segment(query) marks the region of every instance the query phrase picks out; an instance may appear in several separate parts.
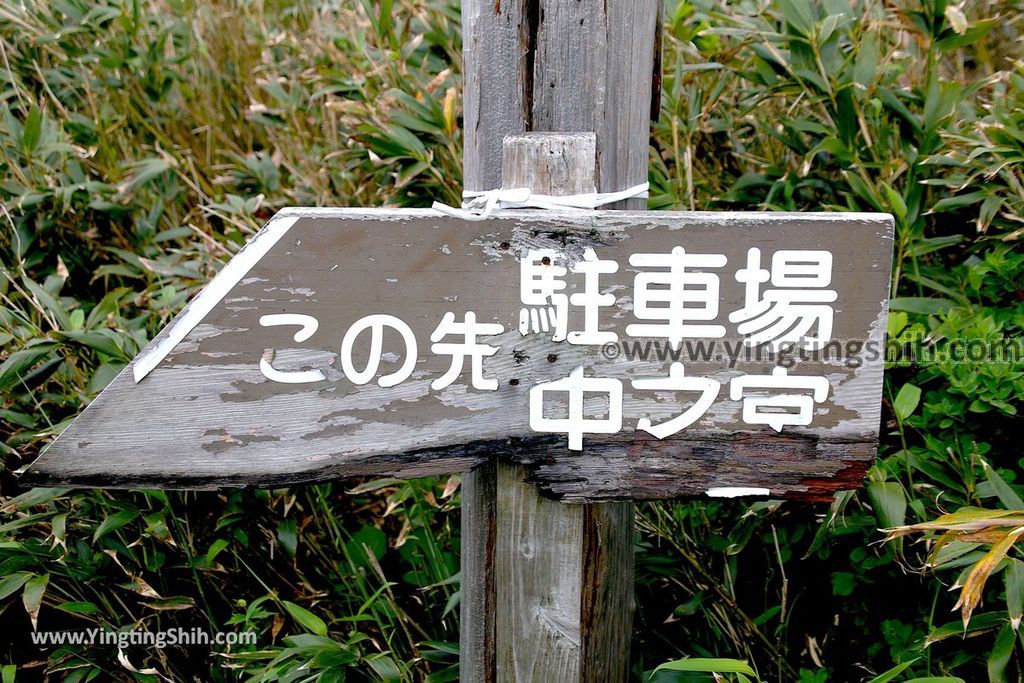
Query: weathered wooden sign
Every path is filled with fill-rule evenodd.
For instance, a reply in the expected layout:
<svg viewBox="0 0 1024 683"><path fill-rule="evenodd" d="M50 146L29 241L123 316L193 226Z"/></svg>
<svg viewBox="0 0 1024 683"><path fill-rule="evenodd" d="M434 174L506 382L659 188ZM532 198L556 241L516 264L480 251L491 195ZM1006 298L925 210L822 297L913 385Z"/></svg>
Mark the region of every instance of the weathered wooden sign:
<svg viewBox="0 0 1024 683"><path fill-rule="evenodd" d="M280 212L32 465L26 476L36 482L105 486L216 487L226 485L274 485L369 474L414 477L463 471L502 455L529 467L541 490L568 501L749 494L817 498L858 483L875 450L879 421L892 233L891 217L878 214L682 213L503 211L476 223L427 210L287 209Z"/></svg>

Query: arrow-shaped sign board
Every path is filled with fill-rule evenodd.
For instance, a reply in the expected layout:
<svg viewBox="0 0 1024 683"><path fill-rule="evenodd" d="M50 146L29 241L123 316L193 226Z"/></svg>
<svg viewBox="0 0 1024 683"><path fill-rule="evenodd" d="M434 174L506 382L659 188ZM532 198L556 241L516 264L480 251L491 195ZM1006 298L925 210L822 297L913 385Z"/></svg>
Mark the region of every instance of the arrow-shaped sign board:
<svg viewBox="0 0 1024 683"><path fill-rule="evenodd" d="M880 214L842 214L501 211L482 221L467 221L430 210L286 209L277 214L28 469L29 481L112 487L213 488L223 486L275 486L333 478L382 475L410 477L462 472L496 456L527 464L543 491L569 501L754 494L816 499L858 484L875 451L879 425L892 239L892 217Z"/></svg>

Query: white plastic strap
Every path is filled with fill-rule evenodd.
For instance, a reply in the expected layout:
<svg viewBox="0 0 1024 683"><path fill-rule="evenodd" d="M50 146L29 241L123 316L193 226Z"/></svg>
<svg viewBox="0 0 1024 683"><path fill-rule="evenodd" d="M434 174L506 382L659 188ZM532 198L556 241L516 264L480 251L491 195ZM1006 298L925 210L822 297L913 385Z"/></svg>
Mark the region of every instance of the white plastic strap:
<svg viewBox="0 0 1024 683"><path fill-rule="evenodd" d="M432 205L433 210L464 220L479 221L487 219L495 209L520 208L534 208L556 210L583 209L595 209L601 206L632 198L647 198L649 189L649 182L644 183L616 192L602 193L598 192L574 195L556 196L533 194L528 188L498 189L476 192L463 191L463 203L461 209L435 201Z"/></svg>

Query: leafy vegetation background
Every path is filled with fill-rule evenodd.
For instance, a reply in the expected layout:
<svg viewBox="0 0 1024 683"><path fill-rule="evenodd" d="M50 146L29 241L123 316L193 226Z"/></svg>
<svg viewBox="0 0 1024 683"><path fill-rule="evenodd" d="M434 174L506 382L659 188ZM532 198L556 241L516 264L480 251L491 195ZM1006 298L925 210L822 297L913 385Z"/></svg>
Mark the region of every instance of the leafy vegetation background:
<svg viewBox="0 0 1024 683"><path fill-rule="evenodd" d="M460 190L460 26L455 0L213 0L25 0L0 3L0 426L3 436L0 482L0 661L3 680L234 680L456 680L460 479L344 482L273 491L184 492L18 489L15 476L276 210L285 205L424 206L436 198L455 203ZM890 335L909 339L1012 338L1024 328L1024 76L1021 2L918 0L669 0L666 10L664 96L651 143L652 209L884 210L898 221ZM633 670L638 679L664 661L688 655L748 659L763 680L823 683L954 675L968 681L1020 680L1024 650L1017 630L1024 601L1024 568L1015 542L1023 519L1020 436L1024 373L1020 364L918 364L894 363L887 373L880 456L865 489L839 494L830 507L785 503L673 502L639 505ZM175 627L258 632L258 645L226 648L35 647L31 632L95 627L162 629ZM973 505L950 522L905 530L927 533L887 542L877 529L924 523ZM688 673L664 671L656 681L687 680ZM964 615L951 614L962 585Z"/></svg>

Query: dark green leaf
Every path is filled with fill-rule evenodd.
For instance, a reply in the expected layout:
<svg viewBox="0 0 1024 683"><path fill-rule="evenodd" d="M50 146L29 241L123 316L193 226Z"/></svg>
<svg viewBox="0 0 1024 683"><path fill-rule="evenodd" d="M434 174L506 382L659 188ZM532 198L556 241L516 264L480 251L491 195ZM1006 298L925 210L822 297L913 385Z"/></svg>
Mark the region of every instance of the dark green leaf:
<svg viewBox="0 0 1024 683"><path fill-rule="evenodd" d="M94 542L134 521L140 514L134 510L120 510L105 518L101 524L96 529L93 535L93 542Z"/></svg>
<svg viewBox="0 0 1024 683"><path fill-rule="evenodd" d="M916 409L921 397L921 389L912 384L908 383L902 386L895 399L893 405L897 418L902 421L906 420Z"/></svg>
<svg viewBox="0 0 1024 683"><path fill-rule="evenodd" d="M883 482L878 481L867 484L867 491L879 522L882 528L891 529L903 525L905 521L907 503L904 490L901 484L897 482Z"/></svg>
<svg viewBox="0 0 1024 683"><path fill-rule="evenodd" d="M282 601L290 616L302 627L312 633L322 637L327 637L327 626L325 622L313 613L302 607L292 602L286 601Z"/></svg>

